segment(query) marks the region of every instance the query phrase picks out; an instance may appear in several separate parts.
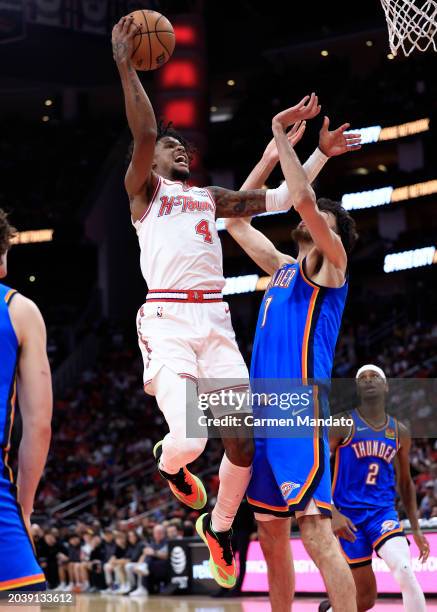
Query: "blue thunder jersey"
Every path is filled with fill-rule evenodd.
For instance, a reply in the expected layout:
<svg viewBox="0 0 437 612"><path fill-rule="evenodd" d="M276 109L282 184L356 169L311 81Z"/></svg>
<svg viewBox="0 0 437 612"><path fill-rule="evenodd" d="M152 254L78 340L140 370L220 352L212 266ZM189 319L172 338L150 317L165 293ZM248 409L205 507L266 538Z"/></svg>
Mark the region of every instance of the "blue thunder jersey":
<svg viewBox="0 0 437 612"><path fill-rule="evenodd" d="M327 389L329 385L336 343L347 293L347 282L340 288L327 288L317 285L305 275L305 258L301 263L285 264L273 276L260 309L251 363L251 388L254 393L266 394L269 404L253 402L254 417L292 417L290 425L283 428L279 426L255 427L255 453L252 478L247 491L247 498L255 512L278 516L288 516L305 509L312 498L321 512L330 516L331 509L328 430L318 425L301 426L299 419L306 417L312 419L327 415L328 405ZM289 407L272 408L269 401L279 394L288 397ZM296 406L291 397L302 397L304 388L310 399Z"/></svg>
<svg viewBox="0 0 437 612"><path fill-rule="evenodd" d="M333 498L335 506L340 509L365 510L375 508L394 508L396 495L396 480L393 462L399 448L399 440L398 427L396 419L387 415L386 423L381 428L376 429L366 422L357 410L352 410L351 416L354 422L349 436L336 448L333 481Z"/></svg>
<svg viewBox="0 0 437 612"><path fill-rule="evenodd" d="M9 310L9 304L16 291L0 283L0 448L1 452L0 461L0 591L19 590L42 590L45 586L45 577L36 559L32 543L25 526L21 507L17 501L16 494L16 486L13 481L13 475L8 463L11 434L14 419L16 392L16 375L19 347L18 341L10 319Z"/></svg>
<svg viewBox="0 0 437 612"><path fill-rule="evenodd" d="M273 276L262 302L258 319L253 349L251 367L251 379L275 378L304 379L311 378L321 380L330 378L336 344L348 290L348 282L339 288L330 288L322 287L313 282L305 274L305 259L300 263L284 264Z"/></svg>

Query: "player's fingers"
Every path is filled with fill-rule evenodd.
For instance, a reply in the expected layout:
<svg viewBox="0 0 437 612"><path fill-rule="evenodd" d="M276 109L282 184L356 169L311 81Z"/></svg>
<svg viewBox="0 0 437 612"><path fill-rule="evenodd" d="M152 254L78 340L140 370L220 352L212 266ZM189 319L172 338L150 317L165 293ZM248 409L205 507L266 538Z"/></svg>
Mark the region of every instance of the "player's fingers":
<svg viewBox="0 0 437 612"><path fill-rule="evenodd" d="M337 128L336 132L343 132L350 128L350 123L346 123Z"/></svg>
<svg viewBox="0 0 437 612"><path fill-rule="evenodd" d="M302 123L302 121L297 121L297 122L293 124L287 134L287 135L290 140L290 137L294 135L298 130L300 126Z"/></svg>
<svg viewBox="0 0 437 612"><path fill-rule="evenodd" d="M301 100L295 107L292 108L297 109L299 109L305 105L306 103L310 98L310 96L309 95L305 95Z"/></svg>
<svg viewBox="0 0 437 612"><path fill-rule="evenodd" d="M350 527L353 531L357 531L357 527L355 525L352 521L352 520L348 518L347 521L349 529Z"/></svg>
<svg viewBox="0 0 437 612"><path fill-rule="evenodd" d="M355 151L361 149L361 144L357 144L355 145L347 146L346 149L348 152L351 151Z"/></svg>
<svg viewBox="0 0 437 612"><path fill-rule="evenodd" d="M343 529L343 535L340 537L342 537L350 542L354 542L356 539L356 537L354 533L350 530L348 526Z"/></svg>
<svg viewBox="0 0 437 612"><path fill-rule="evenodd" d="M361 138L361 134L357 132L356 133L350 132L346 132L348 133L344 133L345 138Z"/></svg>

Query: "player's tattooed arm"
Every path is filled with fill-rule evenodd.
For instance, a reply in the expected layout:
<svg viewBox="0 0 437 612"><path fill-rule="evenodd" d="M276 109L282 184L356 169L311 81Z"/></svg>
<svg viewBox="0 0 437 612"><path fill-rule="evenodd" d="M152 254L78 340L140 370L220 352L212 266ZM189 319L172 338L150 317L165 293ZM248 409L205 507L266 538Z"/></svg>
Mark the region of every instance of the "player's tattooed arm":
<svg viewBox="0 0 437 612"><path fill-rule="evenodd" d="M208 188L214 199L216 206L216 217L243 217L252 216L266 211L266 190L258 189L243 191L234 191L214 186Z"/></svg>
<svg viewBox="0 0 437 612"><path fill-rule="evenodd" d="M157 134L156 120L152 105L130 60L132 55L134 35L138 31L133 19L130 15L121 19L114 27L112 33L112 41L113 55L120 75L125 101L125 109L129 127L133 137L133 149L132 158L125 179L125 186L132 203L136 194L143 194L147 193L145 186L153 177L151 170ZM134 220L141 217L144 212L141 205L137 211L131 206ZM147 200L143 204L147 206Z"/></svg>
<svg viewBox="0 0 437 612"><path fill-rule="evenodd" d="M419 549L420 553L419 559L424 563L428 557L430 552L429 543L419 527L418 517L416 491L414 481L412 480L410 468L410 458L411 438L410 433L403 423L398 422L398 426L400 447L398 451L394 462L398 487L401 500L408 518L410 522L415 542Z"/></svg>

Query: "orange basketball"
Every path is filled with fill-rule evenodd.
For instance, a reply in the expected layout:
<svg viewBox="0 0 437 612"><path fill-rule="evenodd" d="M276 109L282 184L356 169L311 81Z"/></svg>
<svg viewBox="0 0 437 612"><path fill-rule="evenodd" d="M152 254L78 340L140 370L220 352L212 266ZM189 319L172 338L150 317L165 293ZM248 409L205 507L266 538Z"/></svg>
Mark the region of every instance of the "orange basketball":
<svg viewBox="0 0 437 612"><path fill-rule="evenodd" d="M137 10L130 14L134 19L134 23L138 26L138 31L134 37L134 49L131 59L136 70L147 71L155 70L165 64L171 56L175 47L175 36L173 28L171 24L167 18L158 12L151 10Z"/></svg>

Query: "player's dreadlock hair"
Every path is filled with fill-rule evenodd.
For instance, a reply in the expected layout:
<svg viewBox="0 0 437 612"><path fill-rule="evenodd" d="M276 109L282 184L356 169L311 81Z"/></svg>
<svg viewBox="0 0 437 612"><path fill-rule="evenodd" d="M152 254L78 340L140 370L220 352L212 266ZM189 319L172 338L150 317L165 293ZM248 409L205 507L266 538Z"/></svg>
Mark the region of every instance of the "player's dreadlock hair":
<svg viewBox="0 0 437 612"><path fill-rule="evenodd" d="M0 209L0 257L2 257L10 247L12 238L16 235L16 229L10 225L8 221L7 214L4 210Z"/></svg>
<svg viewBox="0 0 437 612"><path fill-rule="evenodd" d="M157 135L156 142L167 136L172 137L179 141L185 149L191 162L193 155L195 151L195 148L192 143L185 139L178 131L173 128L173 122L169 122L166 124L162 119L158 122L157 131Z"/></svg>
<svg viewBox="0 0 437 612"><path fill-rule="evenodd" d="M173 123L171 122L165 123L162 119L158 122L157 129L157 133L156 142L165 137L168 136L172 137L179 141L185 149L187 153L190 163L196 150L193 144L187 140L178 132L173 128ZM134 141L132 140L128 148L126 160L127 165L130 161L133 153Z"/></svg>
<svg viewBox="0 0 437 612"><path fill-rule="evenodd" d="M351 252L358 238L358 234L356 230L356 225L355 221L349 213L342 207L341 203L325 198L319 198L317 201L318 208L322 211L331 212L336 218L336 223L339 234L345 250L348 255Z"/></svg>

